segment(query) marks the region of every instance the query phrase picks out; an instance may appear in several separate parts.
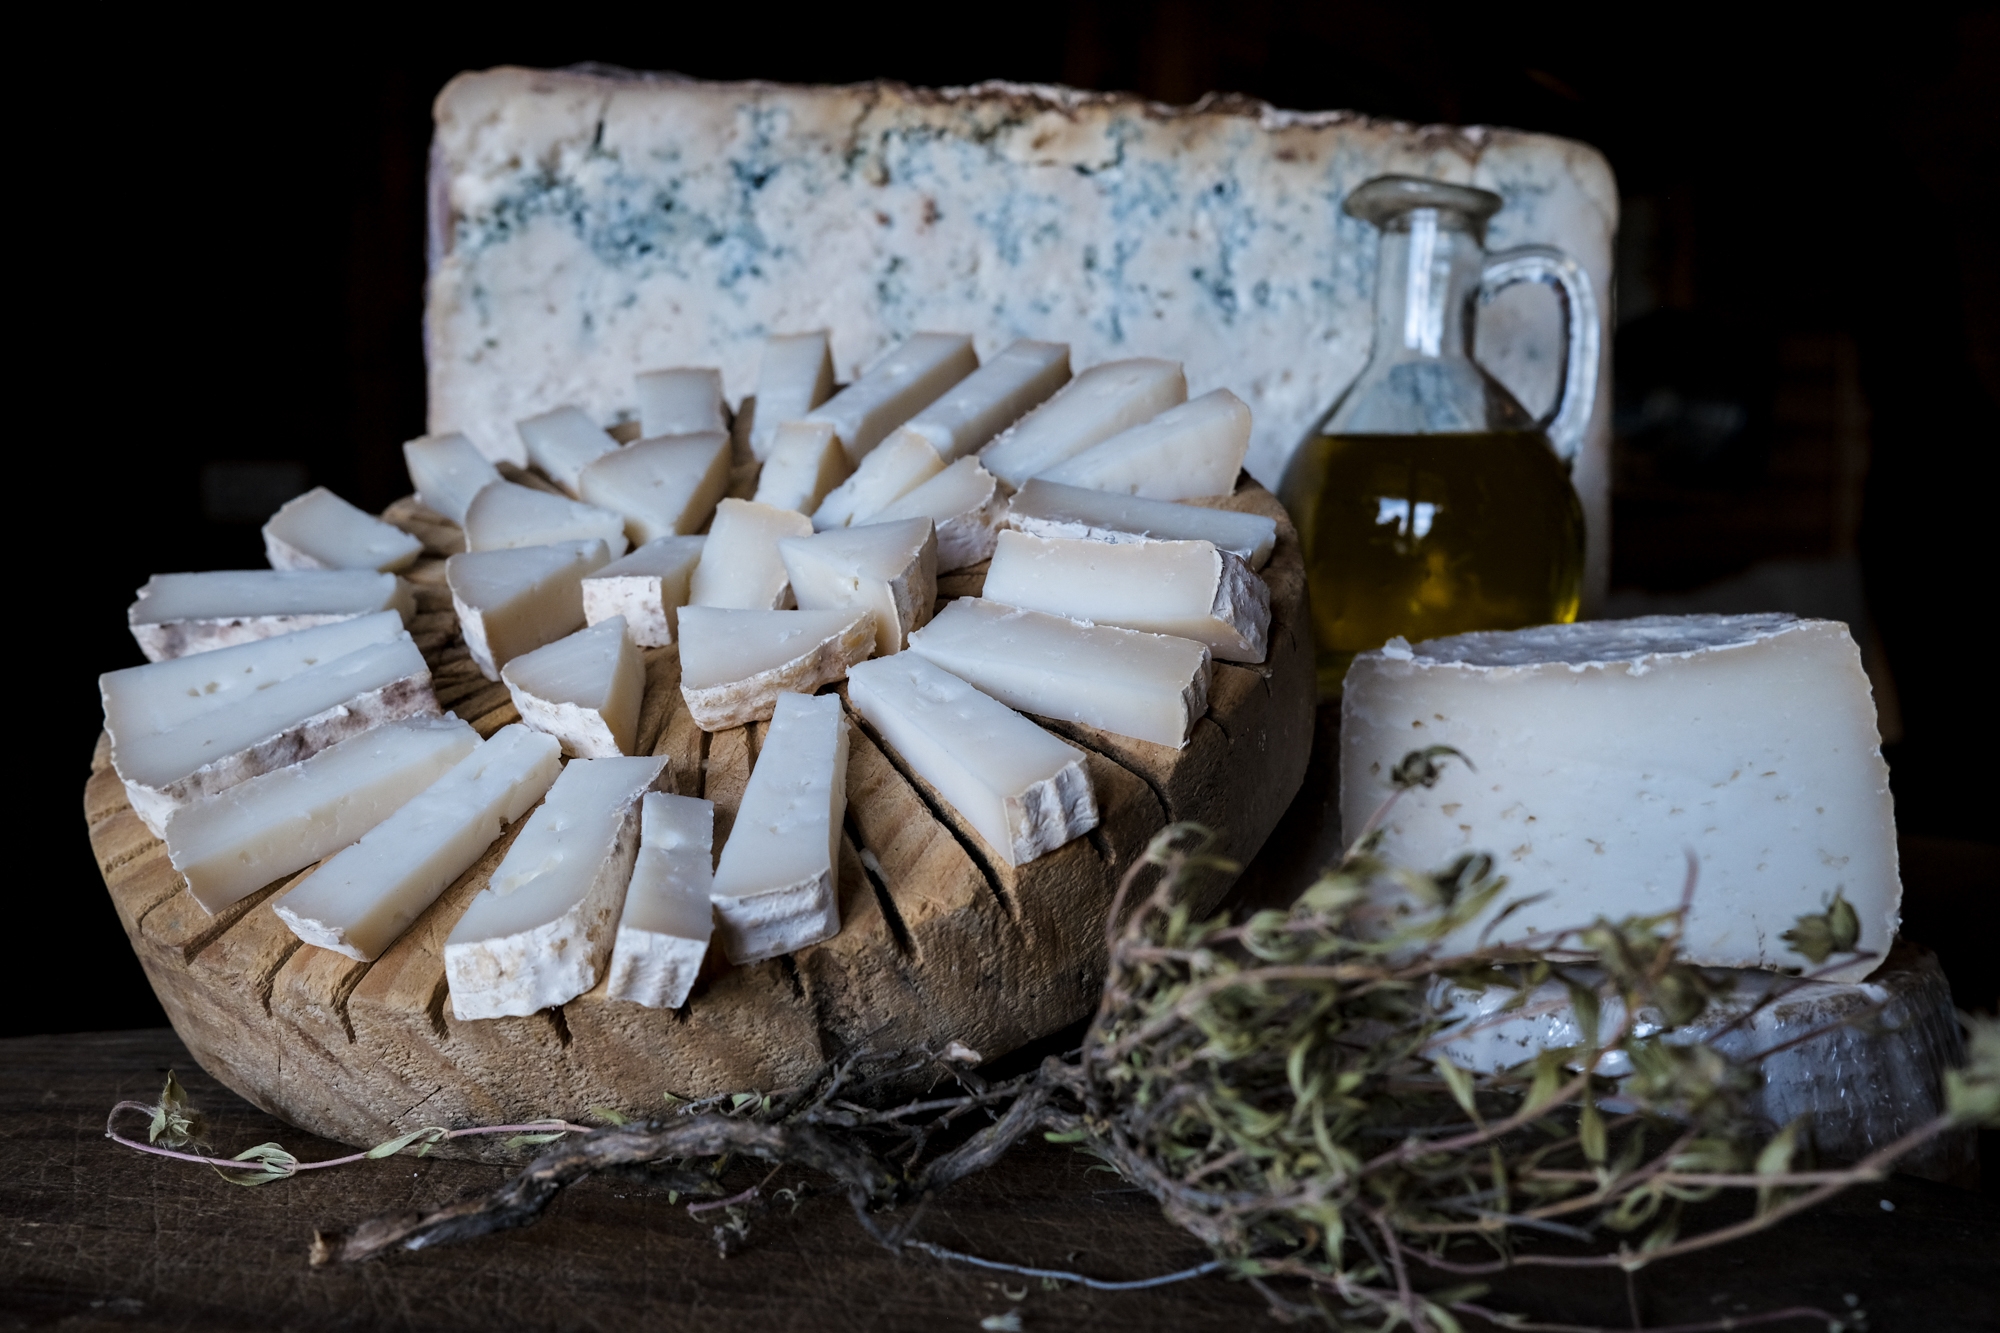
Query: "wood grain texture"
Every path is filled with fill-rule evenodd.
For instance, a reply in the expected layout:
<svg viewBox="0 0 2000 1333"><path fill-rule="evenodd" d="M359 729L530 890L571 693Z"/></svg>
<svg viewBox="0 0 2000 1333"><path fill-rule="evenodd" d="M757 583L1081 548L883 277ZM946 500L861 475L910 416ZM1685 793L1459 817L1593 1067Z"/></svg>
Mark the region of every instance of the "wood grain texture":
<svg viewBox="0 0 2000 1333"><path fill-rule="evenodd" d="M1089 834L1021 868L1008 866L970 825L852 714L847 811L840 863L841 933L826 943L746 968L712 963L681 1010L660 1011L606 999L602 988L532 1017L461 1021L452 1011L442 963L445 936L504 856L518 823L372 965L298 943L271 912L275 883L217 917L194 905L164 853L127 807L115 773L98 763L84 793L94 851L125 928L172 1022L202 1067L256 1105L327 1138L368 1145L415 1127L587 1115L598 1106L639 1113L673 1095L783 1086L847 1046L964 1043L991 1059L1074 1023L1093 1007L1105 966L1104 917L1119 878L1167 822L1194 819L1219 831L1226 854L1247 863L1285 811L1304 773L1312 736L1313 673L1297 535L1269 493L1249 483L1222 504L1276 516L1281 538L1265 572L1273 604L1269 659L1259 667L1216 666L1209 712L1180 751L1072 724L1041 721L1084 750L1102 822ZM639 729L643 749L669 757L670 789L715 802L717 848L728 836L769 724L703 733L680 698L677 649L647 651L647 686ZM420 607L412 629L431 664L439 701L487 735L517 718L504 690L472 667L441 587L441 558L432 553L411 572ZM436 552L451 547L451 526L405 501L388 512ZM983 570L953 575L953 595L977 595ZM1228 888L1218 881L1203 908Z"/></svg>

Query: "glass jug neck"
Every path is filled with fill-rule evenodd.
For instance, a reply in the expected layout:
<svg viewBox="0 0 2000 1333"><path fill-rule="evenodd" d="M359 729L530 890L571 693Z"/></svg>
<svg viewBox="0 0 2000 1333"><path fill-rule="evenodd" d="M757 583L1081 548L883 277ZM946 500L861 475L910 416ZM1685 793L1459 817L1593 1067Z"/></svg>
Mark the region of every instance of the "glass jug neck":
<svg viewBox="0 0 2000 1333"><path fill-rule="evenodd" d="M1471 306L1481 280L1485 259L1483 247L1468 218L1449 209L1414 208L1384 220L1378 262L1374 339L1370 362L1384 364L1410 360L1469 358L1471 346Z"/></svg>

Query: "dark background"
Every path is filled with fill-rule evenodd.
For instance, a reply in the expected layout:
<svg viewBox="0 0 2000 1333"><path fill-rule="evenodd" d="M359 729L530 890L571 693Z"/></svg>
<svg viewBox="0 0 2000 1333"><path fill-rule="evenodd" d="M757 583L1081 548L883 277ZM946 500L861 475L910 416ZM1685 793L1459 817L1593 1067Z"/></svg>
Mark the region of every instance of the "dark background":
<svg viewBox="0 0 2000 1333"><path fill-rule="evenodd" d="M588 29L556 19L517 32L501 21L449 39L389 26L264 33L125 28L88 34L88 67L39 51L48 83L16 85L15 272L20 338L12 428L31 494L19 504L29 595L13 698L27 725L17 762L14 998L0 1023L6 1034L122 1027L163 1022L98 884L78 804L98 720L95 673L141 660L122 623L131 592L153 571L261 565L257 523L279 499L316 482L374 509L406 491L398 444L421 432L424 179L431 97L459 69L590 61L718 78L954 84L996 78L1129 90L1175 104L1230 90L1296 109L1347 108L1406 121L1498 124L1575 136L1607 154L1625 196L1617 281L1618 452L1614 572L1619 611L1746 596L1857 622L1881 694L1907 874L1906 929L1943 952L1961 1004L1992 1008L1996 847L1991 649L1977 648L1995 602L1993 456L2000 433L2000 272L1995 258L2000 16L1898 5L1849 23L1672 9L1536 23L1402 4L1184 3L982 7L956 28L935 8L835 22L659 9Z"/></svg>

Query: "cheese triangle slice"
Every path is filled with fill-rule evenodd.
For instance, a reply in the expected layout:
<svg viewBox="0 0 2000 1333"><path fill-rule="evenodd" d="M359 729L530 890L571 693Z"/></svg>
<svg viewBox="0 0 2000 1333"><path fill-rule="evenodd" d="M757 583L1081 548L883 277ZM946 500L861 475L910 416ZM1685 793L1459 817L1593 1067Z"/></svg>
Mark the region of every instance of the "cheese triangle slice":
<svg viewBox="0 0 2000 1333"><path fill-rule="evenodd" d="M407 470L420 502L437 513L462 525L467 507L480 489L501 479L499 472L467 437L459 433L423 437L404 443L403 450Z"/></svg>
<svg viewBox="0 0 2000 1333"><path fill-rule="evenodd" d="M1070 378L1068 344L1023 340L1012 343L911 419L903 428L923 437L946 463L976 452L992 438L1057 392Z"/></svg>
<svg viewBox="0 0 2000 1333"><path fill-rule="evenodd" d="M1138 358L1098 365L1077 376L1041 406L986 445L981 454L982 463L1012 489L1019 489L1027 480L1127 428L1150 419L1186 400L1186 380L1180 363L1150 358Z"/></svg>
<svg viewBox="0 0 2000 1333"><path fill-rule="evenodd" d="M226 570L151 576L128 611L128 626L148 659L154 662L259 640L377 612L394 609L407 623L416 610L412 586L396 575L366 570Z"/></svg>
<svg viewBox="0 0 2000 1333"><path fill-rule="evenodd" d="M1254 570L1266 565L1276 544L1277 524L1270 516L1122 495L1036 478L1027 482L1010 501L1005 516L1006 525L1037 536L1119 542L1203 540L1245 561Z"/></svg>
<svg viewBox="0 0 2000 1333"><path fill-rule="evenodd" d="M639 373L635 382L642 432L645 437L676 436L712 432L727 432L729 425L720 372L712 368L678 368Z"/></svg>
<svg viewBox="0 0 2000 1333"><path fill-rule="evenodd" d="M704 730L713 731L770 718L777 698L785 692L809 693L844 677L851 665L869 658L878 636L872 613L860 608L808 611L754 611L690 606L681 610L681 688L692 717Z"/></svg>
<svg viewBox="0 0 2000 1333"><path fill-rule="evenodd" d="M785 423L801 419L828 399L834 388L834 374L827 330L768 337L762 351L756 395L751 404L752 421L747 434L752 452L759 461L767 460L779 429Z"/></svg>
<svg viewBox="0 0 2000 1333"><path fill-rule="evenodd" d="M501 674L524 724L558 737L565 755L604 759L633 752L645 677L643 658L627 634L625 619L615 616L509 660Z"/></svg>
<svg viewBox="0 0 2000 1333"><path fill-rule="evenodd" d="M830 423L795 421L781 424L771 438L769 451L759 474L755 502L811 514L854 470Z"/></svg>
<svg viewBox="0 0 2000 1333"><path fill-rule="evenodd" d="M460 628L472 658L488 680L499 681L501 668L514 658L575 631L584 625L581 585L583 577L609 563L604 541L589 540L497 551L461 553L446 560L446 576Z"/></svg>
<svg viewBox="0 0 2000 1333"><path fill-rule="evenodd" d="M614 616L623 616L634 643L642 647L658 647L673 644L678 611L688 600L692 576L704 549L705 538L698 536L659 538L585 577L582 584L585 618L592 626Z"/></svg>
<svg viewBox="0 0 2000 1333"><path fill-rule="evenodd" d="M617 441L597 425L580 408L565 406L519 422L517 428L531 461L547 476L572 496L578 495L578 478L584 467L597 458L618 448Z"/></svg>
<svg viewBox="0 0 2000 1333"><path fill-rule="evenodd" d="M1172 501L1231 494L1248 448L1252 422L1248 406L1227 390L1215 390L1105 440L1038 475L1055 482L1150 499Z"/></svg>
<svg viewBox="0 0 2000 1333"><path fill-rule="evenodd" d="M806 419L832 423L851 461L857 464L891 431L939 398L947 389L973 372L978 364L969 335L917 332L873 364L861 377L811 412Z"/></svg>
<svg viewBox="0 0 2000 1333"><path fill-rule="evenodd" d="M935 526L938 572L947 572L972 565L992 557L999 528L1009 512L1009 502L995 477L973 457L962 458L879 511L869 521L874 526L916 517L930 518Z"/></svg>
<svg viewBox="0 0 2000 1333"><path fill-rule="evenodd" d="M676 1008L685 1003L697 978L713 932L711 897L714 805L706 800L656 792L643 797L640 845L612 953L606 987L607 997L655 1008Z"/></svg>
<svg viewBox="0 0 2000 1333"><path fill-rule="evenodd" d="M614 557L627 549L624 519L615 512L512 482L502 481L483 487L469 504L464 525L469 553L548 545L554 543L594 539L604 541Z"/></svg>
<svg viewBox="0 0 2000 1333"><path fill-rule="evenodd" d="M638 546L665 537L695 533L707 522L728 487L731 455L728 435L718 432L644 439L597 459L581 472L580 493L584 500L623 516L625 534Z"/></svg>
<svg viewBox="0 0 2000 1333"><path fill-rule="evenodd" d="M869 454L851 476L829 493L811 516L814 529L822 531L870 522L878 511L943 470L945 464L932 446L921 436L899 428Z"/></svg>
<svg viewBox="0 0 2000 1333"><path fill-rule="evenodd" d="M721 500L707 536L702 558L692 577L689 602L694 606L755 610L778 610L791 604L789 581L777 544L782 538L811 535L812 521L800 512L733 498Z"/></svg>
<svg viewBox="0 0 2000 1333"><path fill-rule="evenodd" d="M872 614L876 636L875 652L881 656L899 652L906 646L909 633L929 620L936 597L936 548L930 519L912 518L898 522L843 529L780 541L779 548L799 607L804 610L860 609Z"/></svg>
<svg viewBox="0 0 2000 1333"><path fill-rule="evenodd" d="M423 551L421 540L359 509L324 487L317 487L285 503L262 527L268 563L275 569L355 569L387 571L406 569Z"/></svg>

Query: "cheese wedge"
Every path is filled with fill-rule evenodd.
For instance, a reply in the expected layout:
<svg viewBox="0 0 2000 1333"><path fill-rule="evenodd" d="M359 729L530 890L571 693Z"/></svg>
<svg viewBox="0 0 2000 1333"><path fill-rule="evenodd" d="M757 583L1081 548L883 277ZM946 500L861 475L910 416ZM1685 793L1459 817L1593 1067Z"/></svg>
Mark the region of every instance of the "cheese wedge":
<svg viewBox="0 0 2000 1333"><path fill-rule="evenodd" d="M615 512L505 480L483 488L470 503L464 523L468 552L495 551L595 539L604 541L613 557L627 550L624 519Z"/></svg>
<svg viewBox="0 0 2000 1333"><path fill-rule="evenodd" d="M861 377L806 415L805 419L832 423L851 462L858 464L881 440L975 370L978 364L969 335L917 332L871 366Z"/></svg>
<svg viewBox="0 0 2000 1333"><path fill-rule="evenodd" d="M604 759L633 752L645 679L644 660L628 636L624 619L615 616L509 660L501 674L524 724L557 737L565 755Z"/></svg>
<svg viewBox="0 0 2000 1333"><path fill-rule="evenodd" d="M301 941L366 962L379 957L454 882L478 861L506 828L538 803L562 770L557 740L517 724L506 726L360 838L273 900L274 912Z"/></svg>
<svg viewBox="0 0 2000 1333"><path fill-rule="evenodd" d="M929 620L936 597L936 546L929 518L913 519L822 533L810 537L781 540L778 545L799 607L803 610L865 609L873 618L878 656L901 652L910 632Z"/></svg>
<svg viewBox="0 0 2000 1333"><path fill-rule="evenodd" d="M641 373L635 377L642 436L647 437L674 436L729 431L729 418L719 370L711 368L676 368Z"/></svg>
<svg viewBox="0 0 2000 1333"><path fill-rule="evenodd" d="M730 438L720 431L698 434L644 439L599 459L583 470L580 487L584 500L622 516L625 532L635 546L665 537L695 533L707 522L728 487L730 472Z"/></svg>
<svg viewBox="0 0 2000 1333"><path fill-rule="evenodd" d="M701 968L714 928L711 900L714 805L706 800L655 792L642 799L641 840L611 956L606 989L607 997L655 1008L677 1008L686 1002Z"/></svg>
<svg viewBox="0 0 2000 1333"><path fill-rule="evenodd" d="M1082 625L1070 619L981 599L961 598L948 604L926 627L911 636L910 649L1010 707L1025 712L1078 723L1175 748L1184 747L1196 721L1206 712L1211 667L1209 649L1193 640L1105 626Z"/></svg>
<svg viewBox="0 0 2000 1333"><path fill-rule="evenodd" d="M954 386L901 427L922 436L946 463L973 454L999 433L1049 398L1070 379L1068 344L1017 340Z"/></svg>
<svg viewBox="0 0 2000 1333"><path fill-rule="evenodd" d="M363 570L246 570L152 575L128 610L128 626L148 660L155 662L254 641L386 610L396 611L407 624L415 609L413 589L396 575Z"/></svg>
<svg viewBox="0 0 2000 1333"><path fill-rule="evenodd" d="M751 501L724 499L719 503L705 543L703 555L692 577L689 605L756 610L783 609L793 604L789 581L777 544L783 538L811 535L812 521L801 513Z"/></svg>
<svg viewBox="0 0 2000 1333"><path fill-rule="evenodd" d="M938 569L941 573L963 568L991 558L999 530L1008 513L1008 500L995 477L973 457L960 459L876 513L869 520L870 525L881 525L921 516L934 522Z"/></svg>
<svg viewBox="0 0 2000 1333"><path fill-rule="evenodd" d="M607 963L639 844L641 797L667 780L666 757L576 759L567 764L493 873L489 886L475 897L445 941L445 970L453 1013L461 1020L525 1015L572 1000L597 985Z"/></svg>
<svg viewBox="0 0 2000 1333"><path fill-rule="evenodd" d="M318 486L285 503L261 529L268 561L273 569L348 569L394 571L408 568L422 552L421 540L355 507L326 488Z"/></svg>
<svg viewBox="0 0 2000 1333"><path fill-rule="evenodd" d="M1090 622L1188 638L1207 645L1215 658L1255 664L1264 661L1270 617L1269 589L1244 561L1204 541L1121 543L1040 537L1009 530L1001 533L982 594L993 601Z"/></svg>
<svg viewBox="0 0 2000 1333"><path fill-rule="evenodd" d="M268 639L104 674L98 678L113 762L135 812L157 836L178 806L307 757L367 728L405 717L438 712L427 667L396 612L383 612Z"/></svg>
<svg viewBox="0 0 2000 1333"><path fill-rule="evenodd" d="M461 553L446 560L446 578L462 633L471 657L488 680L500 681L502 668L515 657L574 632L584 625L581 585L584 576L607 565L610 556L602 539L500 551Z"/></svg>
<svg viewBox="0 0 2000 1333"><path fill-rule="evenodd" d="M1166 501L1232 494L1249 444L1252 421L1248 406L1228 390L1215 390L1112 437L1037 475L1063 484Z"/></svg>
<svg viewBox="0 0 2000 1333"><path fill-rule="evenodd" d="M692 717L702 729L711 732L770 718L777 698L787 692L810 693L845 676L851 666L869 658L877 643L874 615L860 608L812 611L737 610L689 606L681 611L681 690Z"/></svg>
<svg viewBox="0 0 2000 1333"><path fill-rule="evenodd" d="M578 495L578 479L583 469L594 460L617 449L619 444L611 435L599 427L579 407L565 406L519 422L517 428L530 460L545 475L572 496Z"/></svg>
<svg viewBox="0 0 2000 1333"><path fill-rule="evenodd" d="M849 674L849 704L909 767L940 793L1001 859L1014 866L1024 865L1095 828L1100 821L1082 753L1011 709L913 652L856 665Z"/></svg>
<svg viewBox="0 0 2000 1333"><path fill-rule="evenodd" d="M700 559L705 537L664 537L648 543L585 577L581 587L586 624L595 625L614 616L623 616L633 642L640 647L658 647L673 644L678 610L687 603L692 575Z"/></svg>
<svg viewBox="0 0 2000 1333"><path fill-rule="evenodd" d="M470 725L455 718L416 717L395 721L348 738L294 764L260 775L179 808L167 822L165 836L170 858L197 904L211 914L351 844L476 748L480 739Z"/></svg>
<svg viewBox="0 0 2000 1333"><path fill-rule="evenodd" d="M1781 937L1801 914L1820 912L1837 891L1858 913L1861 948L1879 956L1838 967L1826 979L1857 982L1874 970L1895 936L1900 902L1894 815L1870 689L1854 642L1843 624L1772 615L1641 618L1463 635L1410 646L1399 640L1357 658L1343 685L1340 804L1344 832L1356 838L1389 791L1386 775L1412 748L1455 746L1477 769L1449 762L1436 787L1406 792L1386 819L1382 851L1402 865L1441 866L1465 852L1488 852L1515 887L1502 900L1541 895L1494 927L1494 941L1678 907L1694 856L1694 897L1682 949L1693 962L1728 967L1808 967ZM1471 947L1490 917L1472 923L1445 947Z"/></svg>
<svg viewBox="0 0 2000 1333"><path fill-rule="evenodd" d="M924 437L898 429L868 455L852 475L828 494L812 515L813 527L821 531L868 523L882 509L943 470L945 464Z"/></svg>
<svg viewBox="0 0 2000 1333"><path fill-rule="evenodd" d="M803 418L833 395L834 379L829 332L821 330L807 333L771 336L763 345L748 437L753 454L760 462L768 459L778 429L785 423Z"/></svg>
<svg viewBox="0 0 2000 1333"><path fill-rule="evenodd" d="M1012 489L1119 432L1152 418L1186 400L1186 381L1180 363L1148 358L1105 363L1079 374L1044 404L990 442L981 452L982 464Z"/></svg>
<svg viewBox="0 0 2000 1333"><path fill-rule="evenodd" d="M854 471L830 423L795 421L781 424L770 441L753 499L763 504L809 514Z"/></svg>
<svg viewBox="0 0 2000 1333"><path fill-rule="evenodd" d="M1122 495L1037 478L1029 480L1013 497L1005 516L1006 525L1036 536L1128 543L1155 541L1203 540L1245 561L1253 569L1261 569L1269 559L1276 542L1277 524L1271 517Z"/></svg>
<svg viewBox="0 0 2000 1333"><path fill-rule="evenodd" d="M419 501L438 514L462 524L473 497L486 486L501 480L499 472L482 452L462 433L420 437L402 445L406 466Z"/></svg>
<svg viewBox="0 0 2000 1333"><path fill-rule="evenodd" d="M786 954L833 937L839 932L838 849L844 816L848 743L847 725L839 697L781 694L714 876L711 893L718 935L728 960L743 965Z"/></svg>

